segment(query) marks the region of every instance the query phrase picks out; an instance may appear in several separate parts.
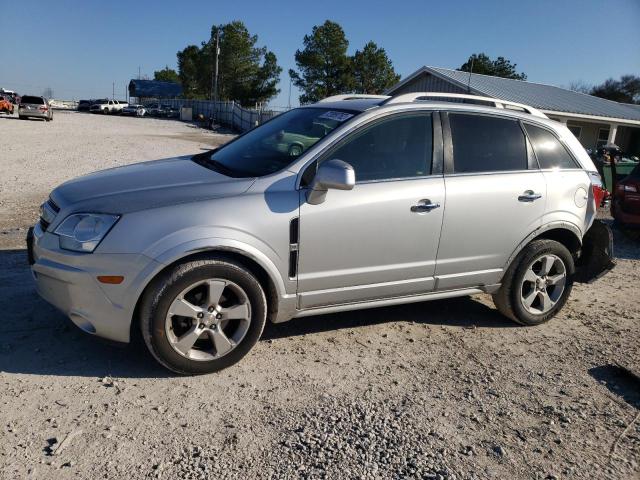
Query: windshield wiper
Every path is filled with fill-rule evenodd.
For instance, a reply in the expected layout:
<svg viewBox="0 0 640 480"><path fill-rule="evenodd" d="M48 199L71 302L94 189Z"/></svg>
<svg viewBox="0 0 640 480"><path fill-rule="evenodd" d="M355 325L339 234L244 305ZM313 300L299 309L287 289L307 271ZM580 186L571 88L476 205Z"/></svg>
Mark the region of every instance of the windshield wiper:
<svg viewBox="0 0 640 480"><path fill-rule="evenodd" d="M213 159L212 156L217 149L204 152L194 155L192 158L193 161L205 167L227 176L233 177L237 176L237 172L223 164Z"/></svg>

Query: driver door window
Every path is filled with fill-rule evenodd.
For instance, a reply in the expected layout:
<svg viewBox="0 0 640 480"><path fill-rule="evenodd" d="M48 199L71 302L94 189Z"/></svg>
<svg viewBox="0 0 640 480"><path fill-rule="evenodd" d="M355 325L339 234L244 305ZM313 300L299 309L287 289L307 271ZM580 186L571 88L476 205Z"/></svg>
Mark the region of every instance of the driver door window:
<svg viewBox="0 0 640 480"><path fill-rule="evenodd" d="M427 176L431 173L432 153L433 148L432 137L432 119L430 114L421 113L408 115L398 115L378 122L357 132L346 139L324 159L340 159L350 164L354 168L357 182L366 182Z"/></svg>

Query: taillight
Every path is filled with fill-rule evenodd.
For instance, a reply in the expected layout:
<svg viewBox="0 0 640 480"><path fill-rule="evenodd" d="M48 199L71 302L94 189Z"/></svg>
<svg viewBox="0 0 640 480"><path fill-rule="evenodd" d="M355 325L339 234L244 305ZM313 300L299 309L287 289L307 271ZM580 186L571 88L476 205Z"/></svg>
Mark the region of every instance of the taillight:
<svg viewBox="0 0 640 480"><path fill-rule="evenodd" d="M40 106L39 109L40 110L44 112L48 111L48 107L43 105L44 106Z"/></svg>
<svg viewBox="0 0 640 480"><path fill-rule="evenodd" d="M596 209L601 206L607 192L602 183L600 175L596 172L589 172L593 196Z"/></svg>

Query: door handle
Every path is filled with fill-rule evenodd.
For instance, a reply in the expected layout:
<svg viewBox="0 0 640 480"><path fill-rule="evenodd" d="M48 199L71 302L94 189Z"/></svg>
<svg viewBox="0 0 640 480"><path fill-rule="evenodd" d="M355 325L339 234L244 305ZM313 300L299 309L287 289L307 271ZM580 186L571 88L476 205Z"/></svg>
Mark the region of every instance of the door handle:
<svg viewBox="0 0 640 480"><path fill-rule="evenodd" d="M418 204L411 206L410 211L416 213L425 213L440 207L440 203L433 203L429 200L422 200Z"/></svg>
<svg viewBox="0 0 640 480"><path fill-rule="evenodd" d="M542 197L542 195L534 192L533 190L526 190L523 194L518 197L519 202L532 202Z"/></svg>

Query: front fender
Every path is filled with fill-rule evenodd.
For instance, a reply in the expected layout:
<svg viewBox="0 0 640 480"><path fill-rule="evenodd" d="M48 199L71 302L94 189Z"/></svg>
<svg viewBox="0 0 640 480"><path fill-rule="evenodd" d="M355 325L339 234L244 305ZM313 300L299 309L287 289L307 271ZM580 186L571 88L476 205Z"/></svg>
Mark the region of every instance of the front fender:
<svg viewBox="0 0 640 480"><path fill-rule="evenodd" d="M154 256L156 261L166 266L192 254L209 251L227 251L239 254L247 257L254 261L264 269L272 280L275 286L279 297L283 296L287 294L287 288L284 283L282 275L275 263L266 255L258 249L251 245L234 239L217 237L203 238L178 244Z"/></svg>

